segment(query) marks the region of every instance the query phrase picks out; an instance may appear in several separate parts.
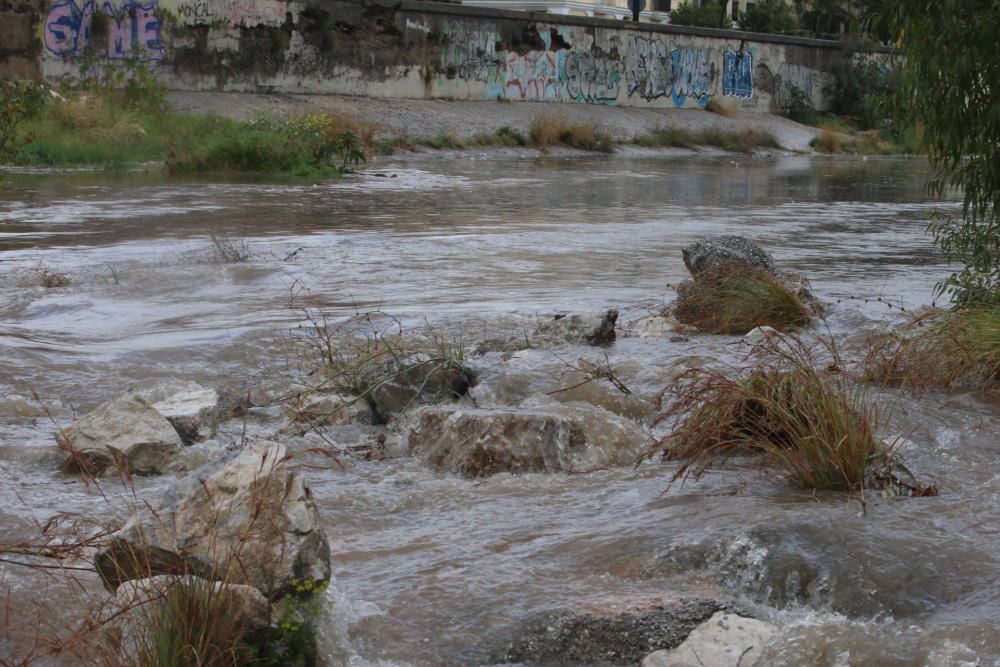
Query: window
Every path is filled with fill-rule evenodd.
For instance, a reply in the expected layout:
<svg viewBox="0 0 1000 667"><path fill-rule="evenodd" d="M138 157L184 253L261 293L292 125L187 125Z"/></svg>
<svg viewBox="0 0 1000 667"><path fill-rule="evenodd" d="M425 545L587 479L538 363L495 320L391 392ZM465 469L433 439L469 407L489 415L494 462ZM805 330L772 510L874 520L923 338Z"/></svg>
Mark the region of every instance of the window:
<svg viewBox="0 0 1000 667"><path fill-rule="evenodd" d="M671 5L671 0L652 0L652 11L663 12L670 12L672 8Z"/></svg>

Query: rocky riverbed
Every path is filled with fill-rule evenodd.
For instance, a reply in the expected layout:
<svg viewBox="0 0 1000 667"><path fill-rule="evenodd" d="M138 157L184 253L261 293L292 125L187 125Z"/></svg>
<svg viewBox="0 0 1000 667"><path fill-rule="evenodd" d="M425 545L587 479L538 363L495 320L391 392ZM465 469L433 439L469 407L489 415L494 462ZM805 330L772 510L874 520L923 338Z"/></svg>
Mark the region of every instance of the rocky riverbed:
<svg viewBox="0 0 1000 667"><path fill-rule="evenodd" d="M760 243L782 274L808 276L823 317L800 333L807 340L835 340L848 355L860 355L867 332L906 320L903 311L929 303L932 284L945 273L923 231L932 208L920 191L921 164L894 160L574 160L406 162L330 185L165 182L144 176L14 175L0 195L0 220L5 230L0 473L4 478L2 520L11 539L26 540L62 512L118 531L119 547L138 532L156 536L157 556L180 549L188 569L212 570L180 527L197 528L194 510L212 503L246 506L235 498L265 477L284 491L259 509L283 517L250 553L286 574L254 580L252 561L230 583L260 590L259 608L284 596L291 580L326 581L318 644L325 664L696 664L710 654L717 664L991 664L1000 653L996 638L995 439L1000 418L995 398L976 390L912 395L873 389L891 407L880 436L904 435L906 466L941 492L930 499L799 491L749 457L724 463L699 478L671 482L678 463L643 456L673 425L656 419L666 389L689 368L737 365L774 334L710 335L660 314L688 273L683 250L696 241L735 233ZM43 628L69 627L108 594L96 573L79 572L77 589L46 573L5 562L3 580L25 620L44 602ZM0 648L13 656L32 642L24 623ZM70 283L47 290L38 283L42 270L66 274ZM229 262L219 243L246 249L245 261ZM187 518L159 535L162 515ZM221 534L242 533L237 512ZM121 578L121 557L104 579ZM85 567L100 549L73 562Z"/></svg>

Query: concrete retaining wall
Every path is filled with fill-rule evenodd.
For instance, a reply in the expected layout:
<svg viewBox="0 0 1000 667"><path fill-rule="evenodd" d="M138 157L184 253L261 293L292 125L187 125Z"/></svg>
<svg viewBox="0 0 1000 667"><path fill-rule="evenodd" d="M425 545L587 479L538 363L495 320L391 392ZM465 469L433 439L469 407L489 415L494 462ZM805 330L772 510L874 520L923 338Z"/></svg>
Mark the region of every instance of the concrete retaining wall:
<svg viewBox="0 0 1000 667"><path fill-rule="evenodd" d="M256 92L325 93L384 97L567 102L643 107L698 107L714 98L747 110L774 111L784 106L792 89L801 89L820 110L827 106L825 90L842 55L839 43L740 32L625 23L612 20L522 13L425 2L344 2L333 0L23 0L0 0L0 74L41 76L55 81L77 78L81 65L143 62L172 89Z"/></svg>

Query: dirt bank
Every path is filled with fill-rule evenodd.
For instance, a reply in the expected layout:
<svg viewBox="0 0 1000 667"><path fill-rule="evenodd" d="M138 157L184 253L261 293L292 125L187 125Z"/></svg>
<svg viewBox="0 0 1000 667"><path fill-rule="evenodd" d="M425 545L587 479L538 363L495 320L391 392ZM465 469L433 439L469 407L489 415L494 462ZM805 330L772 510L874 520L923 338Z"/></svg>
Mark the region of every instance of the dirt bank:
<svg viewBox="0 0 1000 667"><path fill-rule="evenodd" d="M779 116L767 114L734 112L732 118L698 109L647 109L579 104L522 103L368 98L327 95L269 95L234 93L206 93L172 92L167 97L174 110L195 113L210 112L234 118L245 118L259 111L274 113L336 111L384 128L386 135L400 135L418 139L452 133L460 138L469 138L478 133L492 133L505 125L526 132L533 118L542 114L559 115L570 121L594 124L620 141L626 141L664 127L674 127L695 133L716 128L734 132L752 129L770 132L786 150L812 152L809 143L820 131Z"/></svg>

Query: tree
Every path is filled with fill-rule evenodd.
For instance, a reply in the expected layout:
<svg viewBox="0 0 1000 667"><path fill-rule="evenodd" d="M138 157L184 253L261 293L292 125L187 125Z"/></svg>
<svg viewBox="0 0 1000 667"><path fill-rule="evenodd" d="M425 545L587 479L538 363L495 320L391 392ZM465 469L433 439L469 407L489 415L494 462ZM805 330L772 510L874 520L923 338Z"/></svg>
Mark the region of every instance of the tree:
<svg viewBox="0 0 1000 667"><path fill-rule="evenodd" d="M755 4L748 6L747 10L741 13L738 20L739 28L746 31L776 34L793 34L797 29L797 18L793 7L782 0L759 0Z"/></svg>
<svg viewBox="0 0 1000 667"><path fill-rule="evenodd" d="M679 6L670 13L670 23L677 25L716 28L731 28L731 23L727 18L725 8L725 0L718 2L707 2L703 4L698 4L698 0L692 0Z"/></svg>
<svg viewBox="0 0 1000 667"><path fill-rule="evenodd" d="M997 48L997 27L1000 23L1000 0L900 0L888 4L882 18L892 33L899 36L899 87L892 106L896 116L922 124L929 160L938 173L928 186L932 193L939 196L952 187L963 190L962 216L945 218L932 225L936 241L949 259L964 265L937 288L959 302L978 301L1000 302L1000 221L997 210L1000 197L1000 59Z"/></svg>

